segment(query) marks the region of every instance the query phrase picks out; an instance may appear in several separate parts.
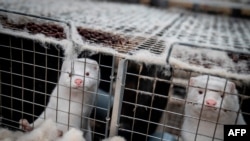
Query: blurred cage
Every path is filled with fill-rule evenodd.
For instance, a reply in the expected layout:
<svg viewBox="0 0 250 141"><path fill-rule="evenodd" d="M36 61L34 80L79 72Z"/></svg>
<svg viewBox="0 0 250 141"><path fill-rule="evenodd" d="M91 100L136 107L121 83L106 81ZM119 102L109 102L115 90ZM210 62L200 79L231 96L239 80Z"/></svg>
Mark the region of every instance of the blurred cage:
<svg viewBox="0 0 250 141"><path fill-rule="evenodd" d="M224 14L232 16L249 17L250 13L249 9L249 5L250 1L248 0L111 0L109 1L114 1L134 3L138 3L142 4L149 5L162 8L173 7L178 7L191 10L198 12L203 12L217 14Z"/></svg>
<svg viewBox="0 0 250 141"><path fill-rule="evenodd" d="M50 0L42 1L41 6L47 5L45 9L37 7L37 2L31 2L15 1L11 2L2 0L1 4L0 23L0 44L1 48L0 57L1 83L0 87L1 93L1 126L16 130L19 126L19 118L25 118L32 122L39 116L48 102L50 95L58 80L62 63L64 58L85 57L94 59L99 63L101 72L100 83L92 113L89 117L92 129L93 140L99 140L110 136L119 135L123 136L128 140L146 140L150 141L161 140L181 140L181 126L184 118L188 117L184 112L186 102L186 94L189 88L189 80L191 76L205 75L221 77L234 82L238 91L240 99L239 103L243 117L248 125L250 119L249 102L249 93L250 31L249 10L247 5L240 10L239 6L249 1L213 1L223 3L219 8L214 7L214 3L202 1L188 1L146 0L128 1L134 3L139 3L168 8L161 9L138 5L132 5L124 3L110 3L106 1L85 1L75 0L71 2L63 0L58 10L58 3ZM169 9L173 6L194 10L188 11L181 9ZM62 9L70 3L74 5L70 8ZM79 10L83 16L79 17ZM225 13L230 16L221 15ZM212 12L217 14L207 14ZM242 18L233 18L237 16Z"/></svg>

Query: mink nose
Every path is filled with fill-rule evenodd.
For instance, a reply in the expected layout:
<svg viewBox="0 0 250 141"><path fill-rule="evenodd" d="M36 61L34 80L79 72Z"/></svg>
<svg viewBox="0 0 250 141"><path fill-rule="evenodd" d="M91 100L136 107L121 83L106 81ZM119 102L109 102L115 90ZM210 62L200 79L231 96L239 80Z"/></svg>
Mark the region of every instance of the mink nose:
<svg viewBox="0 0 250 141"><path fill-rule="evenodd" d="M74 81L77 86L80 86L82 83L83 82L82 79L75 79L75 81Z"/></svg>
<svg viewBox="0 0 250 141"><path fill-rule="evenodd" d="M205 101L206 103L206 105L210 106L214 106L218 103L216 101L212 99L209 99Z"/></svg>

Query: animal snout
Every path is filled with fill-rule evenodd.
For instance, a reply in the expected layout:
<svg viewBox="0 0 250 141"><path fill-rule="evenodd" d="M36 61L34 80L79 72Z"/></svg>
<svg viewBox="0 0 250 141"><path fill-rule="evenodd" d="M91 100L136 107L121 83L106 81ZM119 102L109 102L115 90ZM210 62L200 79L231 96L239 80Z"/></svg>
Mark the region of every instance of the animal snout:
<svg viewBox="0 0 250 141"><path fill-rule="evenodd" d="M205 101L205 104L209 106L215 106L217 104L216 100L212 99L209 99Z"/></svg>
<svg viewBox="0 0 250 141"><path fill-rule="evenodd" d="M80 86L83 82L83 80L78 78L79 79L75 79L75 81L74 81L77 86Z"/></svg>

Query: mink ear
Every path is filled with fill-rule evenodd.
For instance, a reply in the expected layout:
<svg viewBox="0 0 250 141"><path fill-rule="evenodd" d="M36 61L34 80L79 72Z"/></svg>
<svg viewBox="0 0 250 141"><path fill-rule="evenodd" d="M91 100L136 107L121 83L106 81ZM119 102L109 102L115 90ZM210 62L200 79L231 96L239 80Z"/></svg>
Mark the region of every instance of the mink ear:
<svg viewBox="0 0 250 141"><path fill-rule="evenodd" d="M99 64L95 61L93 61L93 69L98 71L99 69Z"/></svg>
<svg viewBox="0 0 250 141"><path fill-rule="evenodd" d="M71 68L69 67L71 64L71 60L66 59L66 60L63 61L61 68L62 71L66 71L67 68Z"/></svg>
<svg viewBox="0 0 250 141"><path fill-rule="evenodd" d="M194 77L191 77L189 83L189 85L194 85L195 81L196 81Z"/></svg>
<svg viewBox="0 0 250 141"><path fill-rule="evenodd" d="M229 91L232 93L234 93L236 88L235 84L233 82L229 81L226 83L228 83L227 86L229 87Z"/></svg>

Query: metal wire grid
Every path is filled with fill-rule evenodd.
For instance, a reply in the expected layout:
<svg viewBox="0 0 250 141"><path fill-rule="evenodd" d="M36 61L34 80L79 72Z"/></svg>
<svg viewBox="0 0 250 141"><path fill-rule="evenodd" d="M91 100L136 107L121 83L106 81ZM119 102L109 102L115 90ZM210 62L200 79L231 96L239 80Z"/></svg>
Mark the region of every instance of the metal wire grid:
<svg viewBox="0 0 250 141"><path fill-rule="evenodd" d="M124 136L128 140L137 140L139 139L144 140L148 140L152 135L157 125L162 112L166 105L165 104L167 100L168 87L169 87L168 83L170 83L166 76L162 75L163 72L158 71L158 66L151 65L147 67L142 64L134 64L133 61L129 61L127 68L127 62L120 61L119 66L124 66L124 68L120 67L118 69L118 76L122 76L117 83L118 87L121 82L121 88L117 91L115 96L114 107L119 107L112 111L119 114L112 115L112 121L116 123L111 124L111 129L118 131L111 131L110 135L117 134Z"/></svg>
<svg viewBox="0 0 250 141"><path fill-rule="evenodd" d="M131 35L138 34L153 35L159 30L168 25L175 19L180 16L180 12L175 12L146 7L145 6L124 4L117 3L101 2L93 2L74 0L73 2L69 2L65 0L61 0L60 7L57 2L49 0L42 1L44 2L39 1L39 6L37 5L38 1L15 1L11 2L7 1L3 1L1 8L3 9L17 11L23 13L29 13L33 15L47 17L53 19L61 20L66 22L71 21L84 26L88 26L93 29L98 28L105 30L119 31L121 33L127 33ZM73 6L68 7L69 3Z"/></svg>
<svg viewBox="0 0 250 141"><path fill-rule="evenodd" d="M53 75L56 80L58 76L58 71L56 67L59 67L60 64L58 64L60 59L59 56L62 52L56 49L56 54L52 54L40 48L38 44L32 41L29 41L25 39L21 40L17 38L12 38L8 36L1 34L1 51L2 49L1 58L1 93L2 99L3 120L7 121L10 125L14 123L14 127L18 121L17 119L25 115L34 116L37 112L33 109L37 106L39 113L39 106L43 106L46 101L46 93L50 93L51 86L55 85L55 82L53 82L53 78L46 77ZM58 60L58 63L52 64L47 61L52 59ZM36 99L41 99L40 103L35 103ZM22 109L29 109L27 113ZM55 66L55 69L51 68L51 66ZM4 109L9 109L5 112ZM39 72L41 73L34 73Z"/></svg>
<svg viewBox="0 0 250 141"><path fill-rule="evenodd" d="M127 5L107 3L97 3L98 6L92 6L97 4L94 3L87 3L81 8L85 11L79 10L68 13L64 13L54 16L56 17L60 17L61 19L75 21L78 27L83 27L101 31L113 33L114 35L118 35L128 40L131 43L118 45L111 47L121 53L132 53L137 50L144 49L156 54L160 54L164 51L166 47L163 40L156 39L158 37L152 37L165 28L171 26L172 23L180 16L181 12L171 11L172 10L167 11L136 5ZM81 11L82 16L79 16L79 11ZM87 14L89 16L83 16ZM83 40L87 42L88 40Z"/></svg>
<svg viewBox="0 0 250 141"><path fill-rule="evenodd" d="M124 7L121 9L119 9L107 7L107 9L103 9L89 10L88 13L83 13L90 16L86 17L83 17L83 19L75 19L73 20L88 26L91 26L91 28L100 28L102 29L129 35L146 35L152 36L156 34L160 30L166 26L167 26L174 20L180 16L180 13L169 12L167 11L161 11L156 9L150 8L146 9L140 7L136 10L132 8L128 7ZM72 17L74 17L74 13L72 13Z"/></svg>
<svg viewBox="0 0 250 141"><path fill-rule="evenodd" d="M168 99L168 102L166 107L163 112L163 115L161 120L158 124L157 122L158 127L157 131L159 131L163 134L165 132L170 133L174 135L176 135L176 139L180 138L180 132L182 131L181 126L182 126L183 118L198 119L196 120L202 121L206 121L200 117L195 117L189 116L184 113L184 108L186 103L189 103L186 99L186 93L189 88L188 83L188 78L180 78L184 80L182 83L172 81L172 78L170 82L171 83L173 87L171 87L169 91L168 96L164 97ZM237 87L237 89L239 93L239 97L240 99L239 104L241 108L241 111L230 111L228 112L233 112L237 113L237 112L241 113L244 117L246 122L248 123L250 115L249 110L247 110L245 106L249 104L249 98L250 98L247 91L249 91L249 86L245 85L243 86L242 87L240 83ZM185 72L189 77L193 75L205 75L198 72L184 70L180 70ZM196 131L188 131L184 130L184 132L191 132L196 135L199 135L204 136ZM185 90L185 92L179 92L173 90L180 90L180 88L173 88L177 86L177 87L182 86L181 91ZM222 124L218 121L214 122L215 121L209 121L207 122L215 123L217 125L215 126ZM164 139L163 136L155 136L155 138ZM216 138L214 134L213 133L213 138ZM218 107L222 110L224 108L220 107ZM148 122L152 124L152 122L148 121ZM177 70L178 72L178 69L174 69ZM175 75L174 73L173 76ZM231 123L234 124L236 123Z"/></svg>
<svg viewBox="0 0 250 141"><path fill-rule="evenodd" d="M5 29L9 29L15 31L26 33L28 33L32 35L42 34L46 36L47 37L51 37L58 40L62 40L67 38L68 32L67 26L65 22L53 19L43 17L39 16L32 15L11 11L1 9L0 12L0 18L1 28ZM14 16L17 21L18 18L22 18L27 20L20 20L23 22L19 22L13 21L13 17L11 20L11 16Z"/></svg>
<svg viewBox="0 0 250 141"><path fill-rule="evenodd" d="M129 50L129 53L132 54L136 52L136 51L143 50L147 50L151 53L161 55L163 53L164 53L166 47L165 44L166 42L162 40L160 40L156 38L150 38L146 39L146 37L143 41L133 48L133 50Z"/></svg>
<svg viewBox="0 0 250 141"><path fill-rule="evenodd" d="M202 46L210 48L234 51L244 53L249 51L250 38L249 31L249 21L247 20L228 17L201 14L175 10L162 10L136 5L128 5L116 3L109 3L83 2L75 1L75 5L81 5L73 8L63 9L63 8L53 13L53 7L58 7L57 3L53 3L53 2L44 9L41 9L34 12L35 9L29 7L25 7L26 5L18 2L20 12L32 12L42 16L46 16L52 19L60 20L65 22L70 21L74 22L78 27L82 27L105 31L117 34L120 34L126 38L130 38L134 43L115 47L113 48L123 53L132 52L137 49L137 46L141 47L144 42L151 42L153 38L161 37L157 40L173 41L179 42ZM3 3L3 8L7 8L13 9L13 5L10 5ZM66 5L68 1L62 1L62 8ZM47 9L48 13L44 15L41 11L46 11ZM36 5L32 1L31 4ZM41 4L47 4L45 2Z"/></svg>
<svg viewBox="0 0 250 141"><path fill-rule="evenodd" d="M111 56L103 54L97 54L93 59L97 61L99 63L101 74L101 78L100 82L97 96L95 104L92 111L91 120L93 124L92 126L93 138L94 141L97 141L101 139L106 138L109 136L110 124L111 116L111 112L113 104L113 97L114 91L113 86L115 82L115 62L117 58L115 56ZM105 103L104 105L102 104Z"/></svg>
<svg viewBox="0 0 250 141"><path fill-rule="evenodd" d="M136 5L131 5L115 3L95 2L89 2L76 0L71 3L75 5L70 8L64 9L64 6L67 6L68 1L62 0L61 7L55 10L58 4L49 0L39 3L42 5L46 5L44 9L38 8L36 1L30 1L31 4L27 4L27 0L25 3L17 1L11 3L4 1L2 5L2 9L14 10L18 9L21 13L31 13L38 16L43 16L67 22L68 21L76 22L76 25L89 27L92 29L99 29L106 30L123 34L136 35L142 35L151 37L155 35L161 36L165 38L175 38L183 42L190 42L196 44L201 44L209 46L218 46L230 48L236 48L236 50L240 50L247 51L249 43L249 21L247 20L228 17L208 15L205 14L189 13L179 10L162 10ZM43 11L48 12L46 15ZM16 2L16 6L12 4ZM30 5L35 7L27 7Z"/></svg>
<svg viewBox="0 0 250 141"><path fill-rule="evenodd" d="M104 28L100 30L97 24L90 28L89 25L84 26L80 26L92 31L87 33L83 34L82 39L85 43L88 43L94 46L99 46L110 47L119 52L124 54L128 53L133 54L133 52L143 49L148 50L152 53L157 54L162 54L166 47L165 45L165 41L157 39L156 37L145 37L146 34L152 36L157 33L157 29L156 31L150 29L150 31L154 31L154 33L150 32L145 33L136 29L139 25L145 24L140 22L136 25L137 27L133 27L130 31L120 30L120 27L119 30L115 27L109 26L109 29ZM31 21L24 24L22 23L18 24L9 22L7 17L2 16L1 21L4 28L11 29L15 31L24 31L34 35L39 34L43 34L48 37L52 37L58 40L68 38L66 34L69 33L66 28L62 28L67 26L66 23L61 23L55 20L55 21L48 19L44 19L42 20L37 17L31 17L39 20L39 22L35 23ZM169 14L170 17L166 16L164 17L170 18L169 22L173 20ZM144 27L145 28L149 28L152 26ZM141 36L136 36L132 34L140 35ZM7 13L9 11L3 11ZM28 15L22 15L28 17ZM163 26L169 26L168 24ZM78 34L81 34L80 30ZM123 27L126 28L125 24ZM160 28L164 28L159 26L158 26ZM140 16L142 15L137 15Z"/></svg>
<svg viewBox="0 0 250 141"><path fill-rule="evenodd" d="M1 49L1 53L0 57L1 63L0 67L1 79L0 83L1 87L1 126L5 126L14 129L19 129L19 120L24 117L30 121L34 121L41 113L44 109L51 93L57 83L58 79L60 75L60 71L64 52L61 47L49 44L45 46L37 42L30 40L19 38L14 37L3 34L1 34L1 39L0 43ZM91 123L98 124L104 127L104 132L103 130L99 131L99 129L93 128L93 134L99 138L103 138L108 136L108 127L109 121L111 100L106 93L98 93L96 98L108 97L109 99L109 103L107 107L100 107L93 105L87 105L89 106L94 106L92 116L87 118L91 119ZM106 112L105 119L97 119L97 111L104 113ZM102 79L100 83L108 83L110 88L112 83L110 79ZM102 69L106 68L112 70L112 65L110 66L99 64ZM97 61L101 62L102 58L101 56Z"/></svg>
<svg viewBox="0 0 250 141"><path fill-rule="evenodd" d="M170 25L159 24L159 27L150 25L145 23L142 29L140 23L146 22L141 17L134 13L134 19L129 22L133 22L137 23L132 25L132 27L128 27L126 21L129 21L129 15L124 13L125 17L124 19L120 19L118 15L114 21L120 21L113 24L102 24L98 25L98 22L93 18L97 15L103 12L99 8L99 13L95 11L92 13L93 17L90 16L88 20L84 19L82 23L88 25L92 24L96 27L100 27L107 26L104 28L109 29L126 34L132 35L137 33L141 33L150 35L155 35L163 39L171 38L178 39L178 41L187 43L194 44L204 45L208 47L220 48L224 49L228 46L227 50L232 50L238 52L242 52L249 51L248 47L249 45L249 36L247 31L249 31L249 25L247 20L227 18L218 16L205 15L199 14L191 14L184 15L178 19L174 16L174 22ZM152 38L144 38L145 42L139 45L138 44L138 49L148 49L157 54L160 54L165 47L161 44L165 41L158 41L158 39ZM171 125L165 125L168 127L179 130L179 125L174 125L182 120L174 116L181 116L181 113L176 112L176 113L171 114L169 119L176 119L176 122L168 123ZM121 117L132 119L133 123L136 120L147 122L150 124L158 124L159 126L163 126L161 124L146 120L139 119L134 117L130 117L126 115L121 115ZM131 138L135 134L139 134L147 136L152 136L147 133L143 133L137 132L132 130L127 130L132 133ZM129 104L133 106L139 106L144 107L143 105L139 105L134 103L123 101L122 104ZM172 110L166 111L152 107L146 107L149 109L155 109L159 111L170 113L173 112ZM108 23L105 18L99 18L104 22ZM141 91L136 88L131 90L137 92ZM118 25L122 25L122 23L126 23L124 26L118 27ZM135 20L137 18L142 20L138 22ZM133 74L139 77L141 75ZM147 17L144 13L141 14ZM233 28L231 30L231 23ZM105 17L105 14L101 15ZM9 120L8 118L3 120ZM125 130L120 128L119 130ZM1 74L1 79L3 76ZM168 97L163 97L166 99ZM167 19L167 15L166 18L164 21ZM172 115L174 118L171 118Z"/></svg>
<svg viewBox="0 0 250 141"><path fill-rule="evenodd" d="M220 16L195 13L188 13L190 14L185 14L180 18L171 26L160 33L158 35L164 38L170 38L175 39L179 42L184 43L188 43L194 45L198 45L211 48L231 51L244 53L249 52L250 38L249 30L250 32L250 24L249 20L244 19L240 19L229 17Z"/></svg>
<svg viewBox="0 0 250 141"><path fill-rule="evenodd" d="M118 128L118 133L125 135L126 139L131 140L136 140L140 139L145 140L155 140L153 139L162 140L174 140L178 139L178 133L180 130L180 126L182 122L183 113L178 110L176 103L170 102L170 98L175 97L171 93L168 87L173 83L171 78L170 80L156 77L149 74L142 73L142 70L148 68L143 68L143 65L139 65L138 72L131 71L129 68L124 73L126 80L124 84L124 90L122 93L121 109L119 117ZM158 121L154 121L154 117L160 116L156 112L162 113L163 119L165 121L169 123L161 123ZM161 87L160 89L164 89L164 92L160 92L156 90L158 80L165 83L165 87ZM164 104L160 106L154 103L160 103L163 101L168 102L168 106ZM163 128L156 130L156 133L152 132L153 126L160 126L157 128ZM163 137L166 131L172 135ZM139 115L146 111L147 115ZM155 135L158 130L159 134ZM123 125L127 123L129 125ZM146 87L150 87L149 89Z"/></svg>
<svg viewBox="0 0 250 141"><path fill-rule="evenodd" d="M89 15L79 17L79 11L68 13L63 13L63 18L72 20L76 22L79 27L85 27L98 30L106 31L120 35L131 42L128 44L117 45L112 48L121 53L128 53L132 54L136 51L141 49L148 50L152 53L159 54L163 53L166 47L163 40L160 40L155 37L154 36L165 28L171 26L174 22L181 14L180 12L172 11L171 10L167 11L146 7L135 5L120 5L122 4L101 3L99 6L101 7L96 6L92 7L90 2L90 5L86 4L83 8L87 10L81 11L82 15Z"/></svg>
<svg viewBox="0 0 250 141"><path fill-rule="evenodd" d="M132 130L127 132L131 132L135 134L139 134L147 136L151 136L150 135L138 132ZM134 117L130 117L126 115L121 115L121 117L130 118L133 120L140 120L138 121L142 120ZM23 50L16 47L11 47L14 53L14 50L17 50L25 52L25 51L29 52L31 51L25 50ZM145 107L142 105L140 105L132 103L126 102L122 102L124 105L124 103L129 104L133 106L140 106ZM20 63L23 61L18 62L15 58L11 58L13 59L8 60L10 59L5 60L8 61L16 62ZM171 125L171 124L170 122L170 126L173 126L169 128L174 128L175 129L176 127L178 131L179 126L175 127L175 125ZM174 122L174 120L172 124L175 123L179 123L180 121L180 119L175 117L176 121L177 121L179 122ZM148 124L159 124L154 122L153 122L145 120L147 121L145 122L148 122ZM14 97L16 96L11 96L12 100L20 100L19 98L15 99ZM137 88L133 90L131 91L134 91L140 92ZM156 109L153 107L149 107L151 106L147 107L147 108L151 109L149 108ZM14 109L16 109L12 107L8 109L12 110ZM15 75L12 71L12 75L10 76L15 76ZM13 88L15 87L14 85L16 84L12 84L9 86L14 86ZM31 102L32 105L36 105L35 103ZM164 111L167 112L174 112L170 110L171 111L166 110L168 111ZM7 73L6 71L2 71L2 73L3 73ZM138 75L136 76L141 77L140 75L136 74L133 75ZM163 110L157 109L156 110L162 111L163 113ZM44 56L52 56L47 54L47 55ZM4 47L7 48L8 48L8 44L7 46ZM39 54L43 55L45 54L41 53ZM59 56L53 56L56 58ZM170 118L168 119L172 119L170 114ZM177 116L179 115L177 111ZM168 129L169 127L169 125L167 125ZM3 74L1 76L2 79L3 75ZM152 79L156 79L154 78L149 78ZM2 107L5 108L9 108L7 107ZM6 120L10 120L8 119L3 119ZM34 54L33 53L33 52L30 53ZM4 60L5 59L1 58L2 59ZM34 64L35 63L31 64L34 65ZM164 97L164 98L168 99L165 97ZM33 115L32 113L31 116ZM176 114L171 114L174 115ZM11 42L10 40L9 42ZM18 44L17 42L16 44ZM164 81L166 81L165 79ZM13 81L12 83L14 83ZM142 121L144 121L143 119ZM98 132L97 134L99 134ZM37 62L36 63L37 65Z"/></svg>
<svg viewBox="0 0 250 141"><path fill-rule="evenodd" d="M73 22L77 28L81 27L91 29L98 33L101 31L105 34L111 33L115 36L118 35L122 38L129 41L126 44L126 42L121 45L117 44L115 46L104 44L105 47L111 47L121 53L133 52L134 50L138 50L137 45L141 49L151 50L151 52L159 54L162 51L157 51L160 47L160 50L164 50L165 46L161 45L163 41L158 41L157 37L152 37L165 28L169 26L179 17L181 13L179 12L168 10L161 10L138 5L121 4L117 3L95 2L78 1L70 2L75 5L68 8L68 1L62 0L60 7L62 8L57 8L59 4L49 0L47 0L38 4L43 5L45 8L37 7L37 1L30 1L29 5L26 1L22 2L18 1L8 2L10 1L3 1L1 8L8 11L3 15L5 15L9 12L16 13L16 10L21 13L30 13L32 17L36 19L39 15L43 19L47 18L53 21L61 21L61 23L55 23L46 20L40 21L35 26L39 28L42 24L40 23L48 23L50 27L55 24L58 28L66 26L60 24L63 23ZM27 27L27 25L25 29L18 29L19 25L12 24L2 20L4 27L10 28L14 28L14 30L26 30L32 34L34 34L33 30L31 31ZM91 44L95 46L97 41L100 47L100 43L98 41L103 34L99 35L94 34L94 36L87 40L83 37L83 41ZM55 33L46 34L42 31L35 30L35 34L38 33L44 34L47 36L51 36L54 37ZM153 42L149 45L156 44L156 46L152 46L152 49L150 49L146 46L149 42ZM64 33L60 34L64 37L68 32L64 30ZM49 27L45 32L51 31Z"/></svg>

